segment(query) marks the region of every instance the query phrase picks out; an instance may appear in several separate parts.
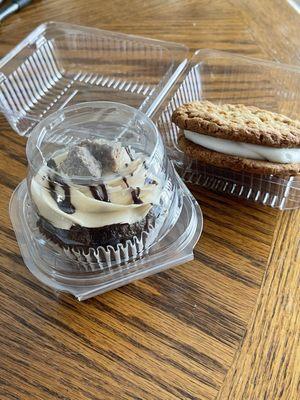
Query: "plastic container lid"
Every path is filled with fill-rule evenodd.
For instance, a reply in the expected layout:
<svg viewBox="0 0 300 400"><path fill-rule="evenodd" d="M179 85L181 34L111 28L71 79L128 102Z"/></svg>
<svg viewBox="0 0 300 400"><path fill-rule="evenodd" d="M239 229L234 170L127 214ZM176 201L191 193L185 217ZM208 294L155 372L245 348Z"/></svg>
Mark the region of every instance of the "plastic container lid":
<svg viewBox="0 0 300 400"><path fill-rule="evenodd" d="M73 25L63 23L49 22L38 27L6 56L0 60L0 107L14 130L21 135L29 135L35 125L50 114L67 106L89 101L112 101L126 104L139 109L148 115L152 114L178 75L187 63L187 49L184 45Z"/></svg>

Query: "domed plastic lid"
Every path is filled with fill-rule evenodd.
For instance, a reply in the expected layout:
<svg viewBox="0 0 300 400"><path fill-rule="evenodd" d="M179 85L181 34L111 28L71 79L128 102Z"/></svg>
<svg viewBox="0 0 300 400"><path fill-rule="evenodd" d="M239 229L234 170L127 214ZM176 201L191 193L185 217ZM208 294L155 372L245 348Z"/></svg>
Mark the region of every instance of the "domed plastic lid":
<svg viewBox="0 0 300 400"><path fill-rule="evenodd" d="M120 171L128 169L129 165L136 158L135 153L142 153L151 163L154 156L163 154L163 147L161 139L156 127L151 120L138 110L124 104L109 102L88 102L69 107L53 114L42 121L33 131L27 143L26 154L32 174L38 173L42 166L46 166L54 172L58 173L77 183L87 184L98 180L103 177L112 179L115 175L120 175Z"/></svg>
<svg viewBox="0 0 300 400"><path fill-rule="evenodd" d="M82 260L94 270L100 266L111 266L130 259L143 252L155 241L155 235L171 212L170 207L172 199L176 196L175 189L165 183L169 181L167 160L161 138L155 126L149 118L133 108L123 104L107 102L82 103L65 109L48 117L35 128L27 143L27 154L29 166L28 189L36 215L32 217L40 231L49 241L61 247L74 262L79 264Z"/></svg>

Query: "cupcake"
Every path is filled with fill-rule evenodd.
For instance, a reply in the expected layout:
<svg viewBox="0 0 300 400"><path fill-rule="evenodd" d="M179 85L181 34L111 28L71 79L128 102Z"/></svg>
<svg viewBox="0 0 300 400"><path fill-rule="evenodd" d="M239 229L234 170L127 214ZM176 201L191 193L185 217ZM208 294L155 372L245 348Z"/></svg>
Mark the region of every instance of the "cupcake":
<svg viewBox="0 0 300 400"><path fill-rule="evenodd" d="M37 224L38 228L47 241L60 247L69 258L76 260L86 269L96 269L123 263L141 256L145 253L155 238L155 233L160 225L159 217L160 213L159 202L161 191L161 186L158 178L151 173L147 166L147 157L141 153L137 153L129 146L123 146L120 142L110 141L92 137L71 145L63 151L54 152L53 156L45 161L31 180L31 196L38 215Z"/></svg>

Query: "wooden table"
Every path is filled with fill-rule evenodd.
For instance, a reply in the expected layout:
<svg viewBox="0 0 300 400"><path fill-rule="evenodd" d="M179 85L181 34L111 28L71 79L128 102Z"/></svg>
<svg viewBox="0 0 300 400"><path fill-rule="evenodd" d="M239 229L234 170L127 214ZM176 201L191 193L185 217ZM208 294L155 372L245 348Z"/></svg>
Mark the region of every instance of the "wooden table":
<svg viewBox="0 0 300 400"><path fill-rule="evenodd" d="M25 139L17 136L1 117L0 159L1 211L0 276L1 298L0 321L0 399L168 399L271 400L284 399L295 400L299 398L299 288L299 229L300 213L296 211L285 213L228 198L203 190L194 191L201 205L205 218L204 232L195 249L195 261L81 303L66 295L57 295L34 279L24 266L8 215L8 204L12 191L26 174ZM295 63L299 62L299 15L285 2L278 0L253 1L159 0L144 1L51 0L36 2L6 20L0 28L0 56L4 55L38 24L48 20L63 21L185 43L193 51L199 48L214 48Z"/></svg>

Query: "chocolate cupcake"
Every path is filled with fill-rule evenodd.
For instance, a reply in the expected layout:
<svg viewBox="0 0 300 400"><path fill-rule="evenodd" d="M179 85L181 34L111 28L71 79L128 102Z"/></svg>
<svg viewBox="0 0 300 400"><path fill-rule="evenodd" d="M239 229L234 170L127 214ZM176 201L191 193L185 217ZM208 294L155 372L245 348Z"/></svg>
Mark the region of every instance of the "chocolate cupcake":
<svg viewBox="0 0 300 400"><path fill-rule="evenodd" d="M48 160L43 165L32 179L31 184L31 193L38 215L37 225L40 231L49 242L59 246L69 258L79 261L80 268L91 270L118 265L143 255L153 241L159 224L159 201L161 190L161 186L158 180L147 168L147 159L141 153L137 154L129 147L122 146L120 142L111 142L101 139L87 139L76 144L70 146L68 150L55 154Z"/></svg>

